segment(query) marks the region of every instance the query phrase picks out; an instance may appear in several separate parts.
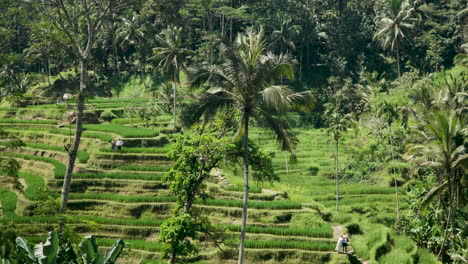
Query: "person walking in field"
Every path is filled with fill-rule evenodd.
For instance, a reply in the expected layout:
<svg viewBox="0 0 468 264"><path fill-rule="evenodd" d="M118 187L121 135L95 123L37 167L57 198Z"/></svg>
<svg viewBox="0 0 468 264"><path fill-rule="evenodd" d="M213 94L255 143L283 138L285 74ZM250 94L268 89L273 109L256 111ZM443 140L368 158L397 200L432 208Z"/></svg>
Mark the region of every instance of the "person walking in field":
<svg viewBox="0 0 468 264"><path fill-rule="evenodd" d="M116 145L118 150L120 151L122 148L123 143L122 139L118 139L116 143L114 144Z"/></svg>
<svg viewBox="0 0 468 264"><path fill-rule="evenodd" d="M116 147L116 143L115 140L112 140L111 143L111 150L114 151Z"/></svg>
<svg viewBox="0 0 468 264"><path fill-rule="evenodd" d="M347 248L349 243L349 239L346 233L344 233L342 241L343 253L347 254Z"/></svg>
<svg viewBox="0 0 468 264"><path fill-rule="evenodd" d="M342 246L343 238L344 238L343 235L341 235L338 240L337 243L335 250L336 251L339 253L343 250L343 244Z"/></svg>

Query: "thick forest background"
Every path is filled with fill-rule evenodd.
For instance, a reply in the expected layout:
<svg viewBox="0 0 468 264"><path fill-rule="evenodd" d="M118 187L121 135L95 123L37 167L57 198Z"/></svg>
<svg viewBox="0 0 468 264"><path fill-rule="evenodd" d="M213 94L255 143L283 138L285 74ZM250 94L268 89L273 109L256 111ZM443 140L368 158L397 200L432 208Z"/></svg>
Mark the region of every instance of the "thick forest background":
<svg viewBox="0 0 468 264"><path fill-rule="evenodd" d="M290 55L294 72L276 77L277 83L290 86L294 93L310 92L313 101L291 113L274 113L296 130L319 129L341 148L345 132L354 140L342 169L338 170L338 155L333 157L337 168L328 177L333 180L335 174L346 183L360 183L401 187L406 193L404 199L408 206L401 213L397 204L396 213L381 215L377 208L354 208L353 214L360 210L372 217L382 217L378 221L411 238L418 246L429 249L440 261L466 263L467 255L466 201L467 197L467 109L468 0L433 1L429 0L152 0L108 1L109 8L90 15L99 22L86 58L76 52L78 46L87 46L86 38L77 38L76 44L65 30L60 30L54 17L59 16L41 8L42 1L0 0L0 99L10 107L23 107L42 97L60 97L65 93L78 94L84 98L105 97L131 98L150 95L162 103L152 114L150 107L141 117L149 127L156 120L150 116L162 113L173 115L173 130L177 131L190 123L191 103L203 96L203 88L195 77L199 70L227 62L222 49L234 45L238 36L249 32L262 32L266 53ZM85 18L77 16L76 34L90 36ZM89 72L89 80L81 81L83 60ZM0 173L17 178L14 172L0 169ZM112 120L115 116L109 112L99 118ZM0 129L0 139L12 136ZM237 124L226 122L232 131ZM313 174L317 167L306 168ZM0 158L1 164L12 161ZM261 122L254 122L254 126L262 126ZM79 88L84 82L87 89Z"/></svg>

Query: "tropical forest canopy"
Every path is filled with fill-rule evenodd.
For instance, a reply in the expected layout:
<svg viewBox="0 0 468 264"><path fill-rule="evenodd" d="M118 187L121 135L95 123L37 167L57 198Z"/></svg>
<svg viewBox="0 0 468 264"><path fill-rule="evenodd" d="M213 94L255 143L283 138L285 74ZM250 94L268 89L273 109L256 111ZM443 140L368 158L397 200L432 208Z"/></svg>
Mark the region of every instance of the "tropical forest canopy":
<svg viewBox="0 0 468 264"><path fill-rule="evenodd" d="M435 1L425 0L57 0L40 1L0 0L0 238L0 259L10 263L96 263L467 263L467 166L468 4L466 0ZM351 241L349 254L334 253L337 238L347 232ZM98 246L111 247L105 257L97 251ZM48 240L47 244L33 248L33 244Z"/></svg>

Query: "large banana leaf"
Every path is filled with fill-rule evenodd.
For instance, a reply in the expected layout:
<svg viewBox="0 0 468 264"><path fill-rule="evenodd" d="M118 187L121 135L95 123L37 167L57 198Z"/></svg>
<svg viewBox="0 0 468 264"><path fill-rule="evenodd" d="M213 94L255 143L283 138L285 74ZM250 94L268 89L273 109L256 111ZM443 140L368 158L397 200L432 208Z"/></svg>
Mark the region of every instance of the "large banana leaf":
<svg viewBox="0 0 468 264"><path fill-rule="evenodd" d="M84 240L80 243L79 247L80 249L80 253L84 264L94 264L99 254L98 251L98 246L94 237L92 236L86 236Z"/></svg>
<svg viewBox="0 0 468 264"><path fill-rule="evenodd" d="M34 255L34 252L29 248L27 240L21 237L17 237L15 241L16 241L16 243L18 250L22 253L29 259L31 263L38 263Z"/></svg>
<svg viewBox="0 0 468 264"><path fill-rule="evenodd" d="M115 264L118 258L122 252L125 245L123 241L124 240L118 239L120 240L117 240L115 245L107 252L106 257L104 264Z"/></svg>
<svg viewBox="0 0 468 264"><path fill-rule="evenodd" d="M59 241L57 232L53 231L48 233L48 237L45 243L41 243L35 246L34 253L34 255L37 259L40 264L55 264L57 263L57 259L59 247Z"/></svg>

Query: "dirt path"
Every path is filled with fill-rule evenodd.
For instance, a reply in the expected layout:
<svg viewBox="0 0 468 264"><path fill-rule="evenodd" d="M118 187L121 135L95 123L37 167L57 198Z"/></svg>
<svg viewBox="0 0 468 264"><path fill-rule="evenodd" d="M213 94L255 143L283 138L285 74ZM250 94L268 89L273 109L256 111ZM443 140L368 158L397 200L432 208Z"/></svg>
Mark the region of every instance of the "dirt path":
<svg viewBox="0 0 468 264"><path fill-rule="evenodd" d="M332 226L333 232L333 236L336 240L337 239L343 234L343 231L344 227L340 225L335 225L337 226Z"/></svg>

